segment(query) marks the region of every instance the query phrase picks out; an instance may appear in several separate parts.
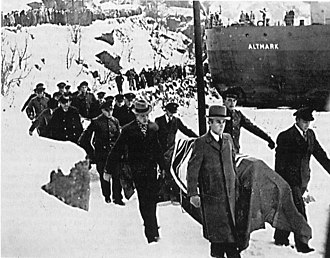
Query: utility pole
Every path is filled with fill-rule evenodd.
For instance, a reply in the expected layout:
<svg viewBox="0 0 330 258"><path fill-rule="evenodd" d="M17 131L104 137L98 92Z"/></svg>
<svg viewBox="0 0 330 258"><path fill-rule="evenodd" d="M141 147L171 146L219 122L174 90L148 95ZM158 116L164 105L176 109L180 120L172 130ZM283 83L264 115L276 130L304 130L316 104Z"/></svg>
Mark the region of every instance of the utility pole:
<svg viewBox="0 0 330 258"><path fill-rule="evenodd" d="M205 86L203 69L202 52L202 39L201 35L200 12L200 1L193 1L194 21L194 27L195 49L196 74L197 90L198 110L199 130L199 134L202 135L206 133L206 121L205 114L206 116L205 105Z"/></svg>

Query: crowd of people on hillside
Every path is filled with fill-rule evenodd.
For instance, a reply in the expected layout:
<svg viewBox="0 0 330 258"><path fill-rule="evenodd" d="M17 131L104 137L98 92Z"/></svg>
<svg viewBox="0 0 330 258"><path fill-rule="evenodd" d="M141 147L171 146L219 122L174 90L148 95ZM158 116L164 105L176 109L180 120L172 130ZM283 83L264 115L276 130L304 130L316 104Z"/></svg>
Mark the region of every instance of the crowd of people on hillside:
<svg viewBox="0 0 330 258"><path fill-rule="evenodd" d="M150 87L154 87L156 85L162 84L168 81L174 81L179 80L181 81L185 79L193 73L192 67L186 66L173 65L173 66L168 65L159 69L149 67L147 68L143 68L139 74L136 72L134 68L127 70L124 74L118 73L115 79L119 94L122 92L122 85L124 81L124 76L126 76L129 83L129 89L132 91L143 89Z"/></svg>
<svg viewBox="0 0 330 258"><path fill-rule="evenodd" d="M1 11L1 26L6 27L15 27L19 25L24 27L41 25L42 24L71 25L76 25L78 24L84 26L90 25L93 21L98 20L103 20L107 18L114 18L129 17L142 14L142 10L140 6L136 9L116 9L105 11L100 10L102 9L91 10L87 8L77 8L77 10L67 9L61 9L41 7L27 10L23 10L19 11L17 10L5 14Z"/></svg>

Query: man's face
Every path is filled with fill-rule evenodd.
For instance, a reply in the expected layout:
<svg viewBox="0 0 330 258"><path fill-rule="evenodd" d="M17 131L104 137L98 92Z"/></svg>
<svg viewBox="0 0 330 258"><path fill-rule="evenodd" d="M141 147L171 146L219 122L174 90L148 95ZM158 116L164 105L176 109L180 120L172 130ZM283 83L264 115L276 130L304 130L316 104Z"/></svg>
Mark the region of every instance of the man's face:
<svg viewBox="0 0 330 258"><path fill-rule="evenodd" d="M297 118L296 121L297 126L303 131L306 132L308 130L310 123L310 121L306 121L301 118Z"/></svg>
<svg viewBox="0 0 330 258"><path fill-rule="evenodd" d="M71 103L71 101L68 101L64 103L60 102L60 105L64 112L67 112Z"/></svg>
<svg viewBox="0 0 330 258"><path fill-rule="evenodd" d="M88 88L86 85L82 85L84 86L81 86L81 91L82 93L86 93Z"/></svg>
<svg viewBox="0 0 330 258"><path fill-rule="evenodd" d="M103 114L104 115L108 118L110 118L112 116L113 110L114 109L106 108L108 109L103 109L101 110Z"/></svg>
<svg viewBox="0 0 330 258"><path fill-rule="evenodd" d="M37 92L37 97L40 98L44 96L44 92L43 91L41 92Z"/></svg>
<svg viewBox="0 0 330 258"><path fill-rule="evenodd" d="M127 99L125 97L125 104L129 107L131 107L133 103L133 100Z"/></svg>
<svg viewBox="0 0 330 258"><path fill-rule="evenodd" d="M223 132L225 128L226 120L222 119L219 119L215 118L213 119L209 119L209 122L208 122L210 126L210 128L212 131L214 133L218 135L222 135Z"/></svg>
<svg viewBox="0 0 330 258"><path fill-rule="evenodd" d="M170 111L166 110L166 113L169 118L172 118L174 115L174 113L168 112Z"/></svg>
<svg viewBox="0 0 330 258"><path fill-rule="evenodd" d="M136 114L136 117L139 122L143 124L147 124L149 120L149 113L147 114Z"/></svg>
<svg viewBox="0 0 330 258"><path fill-rule="evenodd" d="M120 101L116 100L116 104L118 107L122 107L125 103L124 101Z"/></svg>
<svg viewBox="0 0 330 258"><path fill-rule="evenodd" d="M224 103L224 105L228 108L226 109L232 110L236 107L237 101L237 99L236 98L226 97Z"/></svg>

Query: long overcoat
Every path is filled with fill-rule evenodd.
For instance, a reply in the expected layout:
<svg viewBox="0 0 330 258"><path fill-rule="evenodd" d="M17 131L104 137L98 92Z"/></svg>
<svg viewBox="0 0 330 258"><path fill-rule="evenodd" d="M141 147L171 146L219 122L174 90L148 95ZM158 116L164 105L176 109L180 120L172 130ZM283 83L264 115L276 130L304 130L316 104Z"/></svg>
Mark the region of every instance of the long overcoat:
<svg viewBox="0 0 330 258"><path fill-rule="evenodd" d="M121 159L123 155L127 157L127 161L131 168L134 176L147 176L156 177L156 173L157 163L162 170L164 167L164 160L157 134L158 127L156 123L149 122L146 136L144 136L140 129L136 119L122 128L122 131L112 150L109 154L106 165L106 170L110 173L116 169L116 165ZM147 175L143 173L154 173L152 175ZM138 174L142 173L141 175Z"/></svg>
<svg viewBox="0 0 330 258"><path fill-rule="evenodd" d="M238 196L238 183L235 168L235 153L231 136L228 134L223 134L222 145L220 145L209 132L195 140L191 157L188 163L187 174L187 191L188 197L199 194L201 198L201 202L203 229L204 237L211 242L224 243L232 243L236 242L235 235L235 203Z"/></svg>
<svg viewBox="0 0 330 258"><path fill-rule="evenodd" d="M57 140L64 141L71 141L77 143L78 140L83 130L83 129L78 111L75 107L70 106L67 112L64 112L62 108L58 107L54 112L52 117L47 125L46 129L49 134L50 138Z"/></svg>
<svg viewBox="0 0 330 258"><path fill-rule="evenodd" d="M120 129L119 122L116 118L112 117L108 118L103 114L98 117L92 120L90 124L80 137L78 143L81 146L85 149L87 153L94 162L104 162L105 164L108 155L115 143L120 133Z"/></svg>
<svg viewBox="0 0 330 258"><path fill-rule="evenodd" d="M330 161L325 152L320 145L316 138L314 131L311 129L307 129L307 142L303 137L295 126L294 124L293 126L279 134L277 139L277 143L275 159L275 171L281 175L289 184L291 186L298 186L304 188L306 188L310 179L310 160L312 154L328 173L330 173Z"/></svg>

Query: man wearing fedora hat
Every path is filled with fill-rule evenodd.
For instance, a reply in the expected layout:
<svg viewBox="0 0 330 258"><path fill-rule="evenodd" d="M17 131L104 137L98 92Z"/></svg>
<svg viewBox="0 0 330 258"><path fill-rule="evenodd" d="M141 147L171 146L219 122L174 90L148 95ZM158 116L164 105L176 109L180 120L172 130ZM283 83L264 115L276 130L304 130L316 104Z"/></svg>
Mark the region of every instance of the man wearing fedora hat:
<svg viewBox="0 0 330 258"><path fill-rule="evenodd" d="M30 128L29 129L29 135L33 136L33 132L36 128L37 129L39 136L45 137L49 137L47 129L47 125L49 122L52 116L54 111L58 106L58 101L52 98L48 101L47 106L47 108L42 111L32 124Z"/></svg>
<svg viewBox="0 0 330 258"><path fill-rule="evenodd" d="M203 235L211 244L210 248L212 257L224 257L225 253L227 258L238 258L240 255L237 245L235 222L235 204L237 196L237 178L235 168L235 152L233 142L231 136L224 132L225 124L231 118L227 115L225 106L210 106L208 117L209 131L205 134L195 140L192 152L187 169L187 195L190 199L191 204L198 208L201 207L202 215Z"/></svg>
<svg viewBox="0 0 330 258"><path fill-rule="evenodd" d="M37 96L36 92L38 88L44 88L44 84L42 83L38 83L33 91L34 91L25 102L22 107L21 112L23 112L26 108L32 99ZM52 96L48 93L44 91L44 95L48 98L50 99L51 97Z"/></svg>
<svg viewBox="0 0 330 258"><path fill-rule="evenodd" d="M307 106L303 108L299 109L293 114L296 118L295 124L293 126L279 134L276 142L277 144L275 158L275 171L281 175L283 179L287 181L291 188L294 202L299 212L307 219L303 197L303 195L307 188L310 178L310 167L309 165L311 156L312 154L328 173L330 173L330 159L328 158L326 153L322 148L316 138L314 131L309 128L310 122L314 120L312 114L313 110ZM287 246L290 244L288 239L290 232L278 229L276 229L274 234L275 244ZM307 253L313 251L314 249L301 242L295 234L295 241L297 252Z"/></svg>
<svg viewBox="0 0 330 258"><path fill-rule="evenodd" d="M149 114L152 109L151 105L146 101L142 99L135 101L133 111L136 117L136 119L122 128L122 131L115 145L107 158L105 178L109 178L108 174L111 174L116 168L116 164L120 161L122 156L127 157L127 162L131 168L133 180L137 191L139 203L139 209L144 223L145 233L148 243L157 242L159 238L158 226L156 214L158 186L157 188L157 164L160 168L163 176L164 172L164 160L158 138L158 125L149 120Z"/></svg>
<svg viewBox="0 0 330 258"><path fill-rule="evenodd" d="M269 149L274 149L275 145L274 141L272 140L270 136L257 126L252 123L241 111L235 109L239 95L238 88L230 88L224 92L224 104L227 108L228 114L231 118L231 120L227 122L224 132L231 135L233 140L236 153L240 153L240 134L241 126L247 130L257 136L268 142Z"/></svg>
<svg viewBox="0 0 330 258"><path fill-rule="evenodd" d="M102 193L105 199L106 204L111 202L110 194L111 196L110 180L108 181L104 180L103 175L104 170L106 161L108 154L111 150L115 143L120 133L120 129L119 122L116 118L112 116L113 110L113 104L110 100L102 103L100 107L102 114L96 118L92 120L90 124L80 137L77 143L84 148L90 160L94 163L96 163L96 168L99 173ZM119 179L114 173L112 179L112 194L113 200L115 204L124 205L122 198L121 190L122 190ZM93 147L91 143L91 142L93 142Z"/></svg>
<svg viewBox="0 0 330 258"><path fill-rule="evenodd" d="M36 119L43 110L47 108L47 104L49 100L49 98L45 96L44 92L45 88L43 87L39 87L35 89L36 95L34 98L32 98L28 105L26 109L26 113L30 120L32 120Z"/></svg>
<svg viewBox="0 0 330 258"><path fill-rule="evenodd" d="M158 137L164 154L172 148L174 147L176 134L178 130L188 137L197 137L199 136L186 126L183 123L180 118L176 117L175 115L179 106L179 104L173 102L169 102L164 108L165 110L165 114L161 116L156 118L155 121L159 128L158 133ZM180 194L179 188L176 184L170 172L170 164L166 164L166 173L164 185L164 193L159 197L159 201L166 201L170 198L172 202L175 201L179 201Z"/></svg>
<svg viewBox="0 0 330 258"><path fill-rule="evenodd" d="M71 141L77 143L78 140L83 130L83 129L78 111L76 108L71 106L71 96L62 95L59 99L60 107L55 110L52 117L49 122L46 128L49 134L50 138L61 141Z"/></svg>

